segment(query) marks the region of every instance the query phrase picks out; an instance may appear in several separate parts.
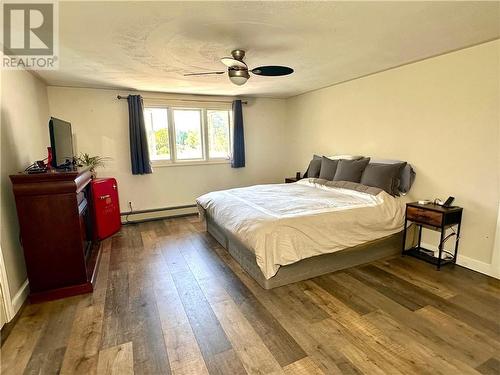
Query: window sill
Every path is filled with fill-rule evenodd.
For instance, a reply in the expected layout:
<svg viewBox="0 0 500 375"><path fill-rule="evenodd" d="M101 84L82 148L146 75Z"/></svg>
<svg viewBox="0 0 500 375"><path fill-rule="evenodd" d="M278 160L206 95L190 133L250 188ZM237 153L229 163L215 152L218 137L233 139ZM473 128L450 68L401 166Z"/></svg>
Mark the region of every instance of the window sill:
<svg viewBox="0 0 500 375"><path fill-rule="evenodd" d="M211 160L207 161L203 160L189 161L179 161L175 162L158 160L156 161L150 161L153 168L173 167L194 166L208 165L225 164L229 164L232 162L228 159L221 159L219 160Z"/></svg>

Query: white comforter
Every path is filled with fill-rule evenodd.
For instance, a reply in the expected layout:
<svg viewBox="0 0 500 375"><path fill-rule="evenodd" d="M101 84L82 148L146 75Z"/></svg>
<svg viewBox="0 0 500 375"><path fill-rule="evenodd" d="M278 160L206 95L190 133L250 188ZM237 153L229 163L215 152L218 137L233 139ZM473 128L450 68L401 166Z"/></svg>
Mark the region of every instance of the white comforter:
<svg viewBox="0 0 500 375"><path fill-rule="evenodd" d="M199 197L197 201L201 216L206 212L220 225L231 232L250 249L255 252L256 260L264 275L268 279L275 275L280 266L290 264L312 256L334 252L399 232L404 228L404 205L401 198L395 198L383 191L375 195L349 189L330 186L325 180L313 179L305 179L295 183L262 185L212 192Z"/></svg>

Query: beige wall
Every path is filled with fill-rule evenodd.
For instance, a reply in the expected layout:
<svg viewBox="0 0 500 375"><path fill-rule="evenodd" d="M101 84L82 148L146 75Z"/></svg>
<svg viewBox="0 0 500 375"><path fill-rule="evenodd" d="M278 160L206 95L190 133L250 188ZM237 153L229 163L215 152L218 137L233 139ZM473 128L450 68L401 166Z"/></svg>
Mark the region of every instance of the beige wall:
<svg viewBox="0 0 500 375"><path fill-rule="evenodd" d="M196 197L208 191L261 183L281 182L284 176L284 138L285 101L277 99L249 99L249 104L243 106L245 128L246 168L232 169L229 164L157 167L152 175L133 176L130 171L128 128L128 109L126 101L116 99L117 94L127 94L123 91L53 87L48 87L51 115L64 119L72 123L77 151L112 157L113 161L109 163L106 169L98 171L99 176L113 176L118 179L121 211L128 210L127 202L132 200L134 209L144 209L189 204L193 204ZM171 95L143 93L144 97L172 98Z"/></svg>
<svg viewBox="0 0 500 375"><path fill-rule="evenodd" d="M491 260L499 200L499 99L499 61L500 41L487 43L370 76L304 94L287 100L287 143L289 154L287 169L289 173L305 167L312 154L350 153L405 160L413 164L418 175L410 196L414 199L445 198L450 195L456 196L456 204L464 207L463 231L460 250L462 255L488 264Z"/></svg>
<svg viewBox="0 0 500 375"><path fill-rule="evenodd" d="M24 169L35 160L45 159L47 152L46 148L49 143L48 128L49 109L45 84L30 73L23 71L3 71L1 86L1 238L1 246L9 283L11 298L15 297L26 278L26 273L22 248L19 243L19 231L14 199L8 176Z"/></svg>

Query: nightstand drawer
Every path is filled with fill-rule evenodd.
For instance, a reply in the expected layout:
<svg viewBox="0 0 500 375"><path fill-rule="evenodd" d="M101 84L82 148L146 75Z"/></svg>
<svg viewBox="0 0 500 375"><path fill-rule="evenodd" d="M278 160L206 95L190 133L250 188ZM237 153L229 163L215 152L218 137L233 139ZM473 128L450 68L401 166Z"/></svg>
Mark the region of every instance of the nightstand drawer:
<svg viewBox="0 0 500 375"><path fill-rule="evenodd" d="M442 213L429 210L422 209L415 207L407 207L407 219L435 226L441 226L443 217Z"/></svg>

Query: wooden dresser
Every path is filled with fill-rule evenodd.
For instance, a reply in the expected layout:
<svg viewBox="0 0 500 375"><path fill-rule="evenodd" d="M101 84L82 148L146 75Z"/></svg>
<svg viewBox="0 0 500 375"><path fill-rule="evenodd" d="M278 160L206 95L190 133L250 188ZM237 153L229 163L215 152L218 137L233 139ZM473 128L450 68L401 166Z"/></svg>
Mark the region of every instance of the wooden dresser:
<svg viewBox="0 0 500 375"><path fill-rule="evenodd" d="M93 240L93 229L90 192L91 173L86 169L76 169L67 172L56 171L38 174L22 173L10 176L13 186L20 229L20 241L24 251L30 289L30 301L37 302L85 293L93 290L92 283L95 277L99 260L99 246Z"/></svg>

